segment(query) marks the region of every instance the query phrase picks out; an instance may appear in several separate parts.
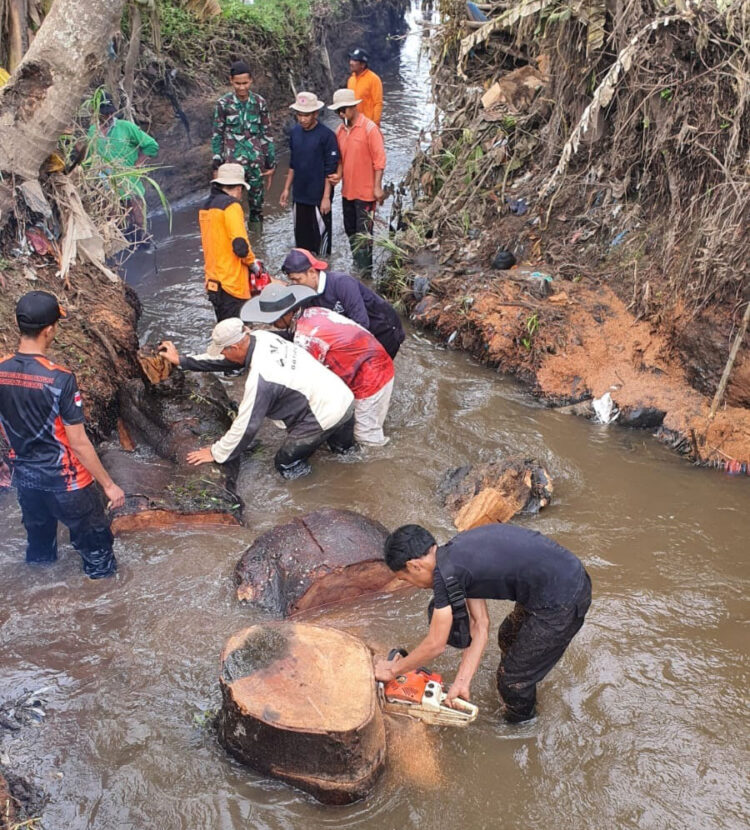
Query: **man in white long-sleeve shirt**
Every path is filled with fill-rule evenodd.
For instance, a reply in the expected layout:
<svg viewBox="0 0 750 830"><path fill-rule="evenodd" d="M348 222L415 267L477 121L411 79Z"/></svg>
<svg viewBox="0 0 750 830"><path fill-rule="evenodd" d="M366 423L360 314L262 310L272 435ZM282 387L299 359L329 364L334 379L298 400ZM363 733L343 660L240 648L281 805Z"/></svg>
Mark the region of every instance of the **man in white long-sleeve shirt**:
<svg viewBox="0 0 750 830"><path fill-rule="evenodd" d="M354 397L344 382L300 347L271 332L265 331L250 332L239 318L229 318L214 326L211 342L203 355L181 357L173 343L166 341L161 345L161 352L171 363L193 371L224 371L244 366L248 371L244 392L237 416L227 433L212 445L189 453L187 461L195 465L211 462L224 463L236 457L250 446L264 418L283 422L287 430L287 437L275 456L275 467L285 479L294 479L312 472L307 460L319 445L326 443L333 452L342 453L354 448Z"/></svg>

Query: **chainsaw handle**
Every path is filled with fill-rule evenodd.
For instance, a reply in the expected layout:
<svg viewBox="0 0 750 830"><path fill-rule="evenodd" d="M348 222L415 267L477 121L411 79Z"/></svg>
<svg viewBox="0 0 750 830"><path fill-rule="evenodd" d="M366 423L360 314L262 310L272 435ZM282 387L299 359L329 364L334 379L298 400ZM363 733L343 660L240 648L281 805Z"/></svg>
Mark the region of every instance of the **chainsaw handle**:
<svg viewBox="0 0 750 830"><path fill-rule="evenodd" d="M396 656L404 657L408 656L408 652L405 648L401 647L397 647L390 650L387 657L388 661L394 660Z"/></svg>

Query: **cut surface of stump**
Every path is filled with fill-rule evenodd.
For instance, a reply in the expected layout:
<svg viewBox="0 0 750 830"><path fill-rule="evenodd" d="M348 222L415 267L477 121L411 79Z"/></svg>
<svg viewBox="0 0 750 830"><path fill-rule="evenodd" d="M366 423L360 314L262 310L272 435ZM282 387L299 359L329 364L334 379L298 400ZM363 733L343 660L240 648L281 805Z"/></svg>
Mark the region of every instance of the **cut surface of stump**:
<svg viewBox="0 0 750 830"><path fill-rule="evenodd" d="M346 805L369 794L385 761L385 732L381 710L377 700L371 654L361 640L334 629L300 623L274 622L250 627L233 634L222 651L220 681L223 703L219 719L219 740L231 754L254 769L305 790L324 803Z"/></svg>
<svg viewBox="0 0 750 830"><path fill-rule="evenodd" d="M388 532L383 525L353 511L332 509L321 509L274 528L258 537L242 556L235 569L235 579L238 599L257 603L272 612L286 616L316 607L352 599L364 594L392 590L403 587L383 561L384 545Z"/></svg>
<svg viewBox="0 0 750 830"><path fill-rule="evenodd" d="M545 467L533 459L518 457L512 457L474 466L458 468L448 472L441 483L439 492L454 521L456 528L461 531L495 522L506 522L519 513L536 513L551 502L553 491L552 479Z"/></svg>

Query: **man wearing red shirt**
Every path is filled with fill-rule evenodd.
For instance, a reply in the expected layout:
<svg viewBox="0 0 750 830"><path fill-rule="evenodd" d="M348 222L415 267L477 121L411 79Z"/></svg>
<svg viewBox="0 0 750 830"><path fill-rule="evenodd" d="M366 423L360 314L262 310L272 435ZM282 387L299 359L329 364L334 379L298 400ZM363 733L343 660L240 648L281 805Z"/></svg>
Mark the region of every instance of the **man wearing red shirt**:
<svg viewBox="0 0 750 830"><path fill-rule="evenodd" d="M342 209L345 231L349 239L355 263L362 276L370 277L372 273L372 239L375 209L377 204L383 201L384 195L382 181L386 158L382 134L376 124L359 112L357 106L361 101L351 89L339 89L334 93L333 104L328 107L337 112L342 122L336 132L340 158L339 169L329 180L334 184L342 181Z"/></svg>
<svg viewBox="0 0 750 830"><path fill-rule="evenodd" d="M277 329L286 330L287 336L318 360L345 382L354 395L355 420L354 435L356 441L363 444L384 445L388 440L383 433L383 426L388 410L393 389L394 373L393 361L376 338L360 325L338 313L321 307L303 307L316 293L306 286L292 286L276 283L265 287L260 295L246 303L241 312L244 321L259 323L271 323Z"/></svg>

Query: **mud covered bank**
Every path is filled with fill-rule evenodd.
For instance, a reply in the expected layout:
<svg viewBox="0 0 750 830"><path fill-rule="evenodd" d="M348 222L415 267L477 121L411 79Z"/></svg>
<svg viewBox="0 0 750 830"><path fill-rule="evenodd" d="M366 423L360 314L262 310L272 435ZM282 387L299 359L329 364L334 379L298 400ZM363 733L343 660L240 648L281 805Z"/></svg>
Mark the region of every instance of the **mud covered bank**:
<svg viewBox="0 0 750 830"><path fill-rule="evenodd" d="M614 19L572 12L553 16L537 5L493 11L486 23L468 22L463 4L449 2L433 39L433 78L440 114L430 147L417 157L405 182L414 204L394 217L399 226L387 289L412 312L415 320L478 359L524 380L548 404L592 416L592 401L609 393L619 424L657 429L660 438L699 463L746 473L750 454L750 351L745 337L714 420L708 414L749 298L748 175L742 161L750 140L744 119L722 119L719 131L711 127L719 109L744 110L744 93L720 69L727 54L735 54L737 78L748 77L750 52L736 11L707 4L699 14L662 15L646 3L635 4ZM706 141L692 135L705 126Z"/></svg>

